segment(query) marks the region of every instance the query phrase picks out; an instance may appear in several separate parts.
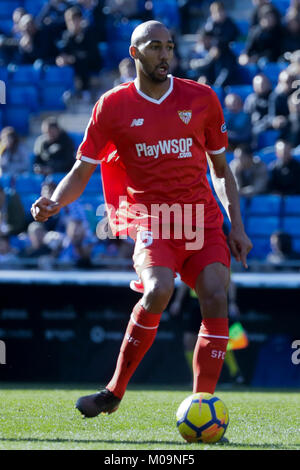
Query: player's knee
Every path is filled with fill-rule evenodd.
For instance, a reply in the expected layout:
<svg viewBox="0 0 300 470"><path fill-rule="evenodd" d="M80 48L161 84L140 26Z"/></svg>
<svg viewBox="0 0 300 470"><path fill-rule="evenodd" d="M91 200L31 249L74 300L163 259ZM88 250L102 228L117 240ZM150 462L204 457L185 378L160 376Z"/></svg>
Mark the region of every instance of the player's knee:
<svg viewBox="0 0 300 470"><path fill-rule="evenodd" d="M205 314L209 315L218 316L227 316L227 293L225 289L220 288L206 293L201 300L202 313L206 316Z"/></svg>
<svg viewBox="0 0 300 470"><path fill-rule="evenodd" d="M153 278L153 279L148 280L147 284L144 287L144 292L143 303L144 307L150 311L155 311L155 309L159 309L160 312L165 309L168 304L171 297L173 293L174 287L174 283L167 280Z"/></svg>

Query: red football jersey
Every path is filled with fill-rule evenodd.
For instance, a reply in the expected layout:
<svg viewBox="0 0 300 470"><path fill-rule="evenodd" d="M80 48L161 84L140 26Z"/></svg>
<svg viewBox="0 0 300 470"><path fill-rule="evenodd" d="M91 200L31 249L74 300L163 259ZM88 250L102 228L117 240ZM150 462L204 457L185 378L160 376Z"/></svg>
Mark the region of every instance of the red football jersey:
<svg viewBox="0 0 300 470"><path fill-rule="evenodd" d="M206 176L207 172L206 152L217 154L224 152L228 143L222 108L214 91L209 87L190 80L177 78L170 76L170 86L167 92L157 101L139 90L134 82L123 84L105 93L94 106L92 116L86 130L84 138L77 152L77 159L96 164L103 162L113 164L116 160L122 169L129 204L143 204L150 208L151 204L204 204L205 227L219 227L223 221L222 214L214 197ZM105 181L104 188L115 184L120 186L120 181Z"/></svg>

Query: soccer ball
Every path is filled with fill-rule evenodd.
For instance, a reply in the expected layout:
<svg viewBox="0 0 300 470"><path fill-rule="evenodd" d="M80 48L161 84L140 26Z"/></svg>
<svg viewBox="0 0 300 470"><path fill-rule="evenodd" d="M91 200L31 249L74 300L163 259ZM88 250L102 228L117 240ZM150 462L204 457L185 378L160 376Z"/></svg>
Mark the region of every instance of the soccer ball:
<svg viewBox="0 0 300 470"><path fill-rule="evenodd" d="M229 415L226 407L222 400L215 396L208 393L196 393L187 397L180 405L176 413L177 425L180 435L188 442L197 442L214 443L220 440L224 435L229 422Z"/></svg>

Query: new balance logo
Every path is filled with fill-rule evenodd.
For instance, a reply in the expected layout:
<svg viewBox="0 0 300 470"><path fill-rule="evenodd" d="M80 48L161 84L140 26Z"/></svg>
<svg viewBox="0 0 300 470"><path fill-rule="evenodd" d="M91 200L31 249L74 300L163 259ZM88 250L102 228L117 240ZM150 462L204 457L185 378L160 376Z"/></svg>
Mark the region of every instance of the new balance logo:
<svg viewBox="0 0 300 470"><path fill-rule="evenodd" d="M144 122L144 119L142 118L138 118L140 119L133 119L132 124L131 122L131 127L138 126L142 126Z"/></svg>

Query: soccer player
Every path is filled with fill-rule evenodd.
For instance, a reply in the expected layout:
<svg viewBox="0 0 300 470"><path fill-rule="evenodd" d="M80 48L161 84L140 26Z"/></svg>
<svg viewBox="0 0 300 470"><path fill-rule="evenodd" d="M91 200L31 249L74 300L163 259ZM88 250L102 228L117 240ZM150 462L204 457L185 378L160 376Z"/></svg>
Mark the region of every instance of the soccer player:
<svg viewBox="0 0 300 470"><path fill-rule="evenodd" d="M222 229L223 217L206 178L208 160L215 189L231 220L231 229L228 242L234 257L247 268L247 255L253 245L245 232L240 212L238 195L234 179L226 161L227 134L220 102L210 87L188 80L175 78L168 73L173 56L174 44L169 30L161 22L151 21L141 24L133 31L129 53L135 61L137 76L134 81L120 85L104 94L95 105L83 140L77 152L77 160L72 169L61 181L50 199L40 198L33 204L31 211L35 220L43 222L80 196L97 165L101 163L102 180L107 203L114 207L121 196L126 196L126 208L141 207L132 236L136 240L133 260L140 282L136 287L143 291L143 296L133 309L121 347L114 374L104 390L78 399L76 406L85 417L93 417L103 412L110 413L118 408L130 379L154 340L162 313L167 306L174 290L174 276L179 273L183 281L196 291L201 303L202 321L193 359L194 377L193 391L214 393L225 356L228 339L227 293L230 277L230 252ZM164 204L168 207L191 208L189 222L197 234L204 231L204 246L187 246L192 237L184 232L181 238L173 234L169 237L153 236L151 211L156 204ZM204 227L197 217L197 207L204 207ZM170 224L174 230L178 220L175 215ZM159 215L158 226L162 228L164 220ZM183 229L189 224L182 220Z"/></svg>

